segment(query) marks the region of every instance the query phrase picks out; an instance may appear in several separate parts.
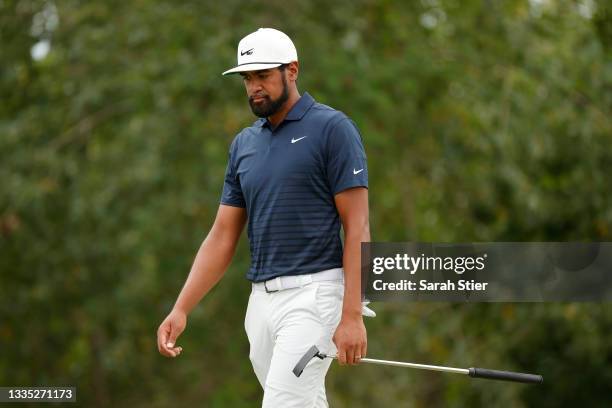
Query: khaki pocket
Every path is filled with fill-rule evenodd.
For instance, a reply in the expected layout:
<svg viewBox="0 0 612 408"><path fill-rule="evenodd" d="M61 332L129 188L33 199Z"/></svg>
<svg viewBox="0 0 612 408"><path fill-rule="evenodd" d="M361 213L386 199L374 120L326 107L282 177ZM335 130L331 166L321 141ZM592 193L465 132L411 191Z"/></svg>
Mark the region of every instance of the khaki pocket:
<svg viewBox="0 0 612 408"><path fill-rule="evenodd" d="M315 296L315 303L317 311L317 314L322 324L326 326L337 326L340 320L341 316L343 298L344 290L344 286L342 282L330 281L324 281L317 284Z"/></svg>

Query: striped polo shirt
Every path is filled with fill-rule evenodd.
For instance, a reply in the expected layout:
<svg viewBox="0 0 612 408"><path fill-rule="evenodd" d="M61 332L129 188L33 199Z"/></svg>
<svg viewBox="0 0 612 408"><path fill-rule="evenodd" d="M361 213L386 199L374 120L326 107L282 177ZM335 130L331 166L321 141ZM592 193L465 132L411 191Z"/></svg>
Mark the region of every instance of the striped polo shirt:
<svg viewBox="0 0 612 408"><path fill-rule="evenodd" d="M251 263L246 279L255 282L261 282L278 276L307 274L342 266L342 243L340 235L341 223L333 196L347 188L368 186L367 162L361 137L353 121L341 112L317 102L306 92L291 109L283 121L274 130L267 119L259 119L250 127L244 129L236 136L231 145L221 201L221 204L246 208L251 257Z"/></svg>

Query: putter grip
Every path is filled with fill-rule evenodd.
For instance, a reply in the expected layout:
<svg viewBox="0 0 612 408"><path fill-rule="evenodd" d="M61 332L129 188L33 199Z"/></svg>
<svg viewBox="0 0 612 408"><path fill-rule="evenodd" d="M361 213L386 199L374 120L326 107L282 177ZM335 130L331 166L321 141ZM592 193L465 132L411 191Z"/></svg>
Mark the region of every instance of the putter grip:
<svg viewBox="0 0 612 408"><path fill-rule="evenodd" d="M523 373L495 370L479 368L469 368L469 376L476 378L483 378L507 381L519 382L524 383L538 383L538 384L543 382L543 377L539 375Z"/></svg>

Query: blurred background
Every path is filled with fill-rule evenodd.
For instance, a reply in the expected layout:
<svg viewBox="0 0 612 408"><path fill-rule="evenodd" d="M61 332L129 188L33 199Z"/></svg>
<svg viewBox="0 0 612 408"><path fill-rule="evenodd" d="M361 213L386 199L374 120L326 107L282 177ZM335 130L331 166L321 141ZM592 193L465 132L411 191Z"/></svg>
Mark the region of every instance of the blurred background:
<svg viewBox="0 0 612 408"><path fill-rule="evenodd" d="M228 148L235 134L254 121L240 77L223 77L219 74L235 64L237 41L259 27L275 27L287 33L297 46L300 62L299 90L350 115L361 129L369 161L372 239L376 241L611 241L612 233L612 7L609 1L498 0L346 1L169 1L153 0L58 1L0 0L0 386L75 385L80 406L258 407L262 392L250 365L243 319L250 287L244 277L250 259L245 235L226 277L194 311L179 342L185 350L179 359L163 359L156 350L156 329L173 304L218 207ZM370 357L463 367L476 366L542 373L546 383L536 386L468 379L462 376L377 366L341 367L333 365L326 382L332 407L603 407L612 405L612 305L588 303L518 304L374 303L378 317L367 320Z"/></svg>

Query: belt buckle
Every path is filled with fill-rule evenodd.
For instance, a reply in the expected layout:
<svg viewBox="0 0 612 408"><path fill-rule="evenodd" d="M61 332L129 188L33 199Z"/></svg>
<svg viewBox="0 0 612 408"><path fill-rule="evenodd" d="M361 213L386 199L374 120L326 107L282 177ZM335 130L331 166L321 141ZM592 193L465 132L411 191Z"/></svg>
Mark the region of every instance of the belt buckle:
<svg viewBox="0 0 612 408"><path fill-rule="evenodd" d="M266 293L272 293L280 291L278 289L276 290L269 290L267 287L267 281L264 281L264 286Z"/></svg>

